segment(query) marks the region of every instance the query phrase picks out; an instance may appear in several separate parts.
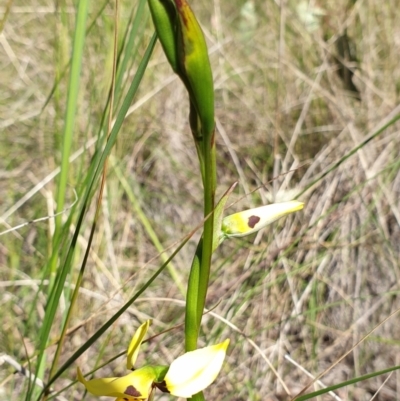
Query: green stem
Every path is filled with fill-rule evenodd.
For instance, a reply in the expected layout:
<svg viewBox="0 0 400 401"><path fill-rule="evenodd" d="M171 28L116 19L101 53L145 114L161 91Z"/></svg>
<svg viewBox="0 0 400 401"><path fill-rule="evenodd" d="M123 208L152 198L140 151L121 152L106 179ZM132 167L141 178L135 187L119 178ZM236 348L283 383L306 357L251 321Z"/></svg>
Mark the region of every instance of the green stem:
<svg viewBox="0 0 400 401"><path fill-rule="evenodd" d="M205 187L205 163L203 154L204 154L202 139L201 125L197 111L194 104L190 99L190 106L189 121L192 134L194 140L199 161L202 179L203 187ZM187 86L187 89L190 94L190 90Z"/></svg>
<svg viewBox="0 0 400 401"><path fill-rule="evenodd" d="M185 343L186 353L196 349L200 326L206 299L210 272L211 260L213 249L214 215L213 216L216 181L216 161L215 152L214 131L211 134L203 135L202 157L200 161L204 187L204 215L206 219L204 225L203 235L197 247L192 264L188 283L188 287L186 303L185 326ZM197 144L201 149L201 143Z"/></svg>
<svg viewBox="0 0 400 401"><path fill-rule="evenodd" d="M198 305L198 293L202 255L203 243L203 238L201 238L199 242L193 259L188 282L185 319L185 350L188 352L196 349L199 330L197 311Z"/></svg>
<svg viewBox="0 0 400 401"><path fill-rule="evenodd" d="M215 131L211 132L213 133L204 136L204 167L205 171L204 178L204 216L206 220L204 224L203 240L202 255L198 291L197 316L198 327L200 327L203 312L205 305L210 273L211 261L213 250L214 215L216 180L216 168L215 145L214 137Z"/></svg>

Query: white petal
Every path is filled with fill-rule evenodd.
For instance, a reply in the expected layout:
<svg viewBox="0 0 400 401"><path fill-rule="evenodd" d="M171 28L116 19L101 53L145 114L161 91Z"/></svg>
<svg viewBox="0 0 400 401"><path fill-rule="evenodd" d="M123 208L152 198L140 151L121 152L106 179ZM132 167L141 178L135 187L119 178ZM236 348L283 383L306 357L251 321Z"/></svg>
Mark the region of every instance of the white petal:
<svg viewBox="0 0 400 401"><path fill-rule="evenodd" d="M166 386L169 392L173 395L181 397L188 398L209 386L216 378L221 370L226 353L226 350L229 344L229 340L226 340L222 343L186 353L173 361L165 377Z"/></svg>

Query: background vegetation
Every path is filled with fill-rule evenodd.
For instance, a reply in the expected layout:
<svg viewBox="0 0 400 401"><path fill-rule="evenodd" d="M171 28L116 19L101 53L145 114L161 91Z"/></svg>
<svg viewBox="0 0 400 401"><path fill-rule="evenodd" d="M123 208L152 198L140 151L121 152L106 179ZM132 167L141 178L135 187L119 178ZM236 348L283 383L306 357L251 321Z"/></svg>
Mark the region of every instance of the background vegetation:
<svg viewBox="0 0 400 401"><path fill-rule="evenodd" d="M321 379L326 386L400 364L398 315L393 316L359 344L360 340L399 307L400 220L399 97L400 18L395 0L294 2L211 0L191 2L208 40L216 90L218 197L236 180L240 181L228 213L277 200L297 198L306 203L305 209L249 239L227 241L215 253L207 305L214 310L204 318L201 339L204 345L229 337L231 344L223 373L205 395L211 400L282 400L299 392L310 380L303 368L316 377L356 345L358 346ZM7 0L0 7L0 317L0 398L24 399L28 381L3 359L5 354L27 367L28 355L32 364L43 340L49 346L44 358L50 367L71 296L87 246L96 204L92 201L83 221L49 337L41 340L49 290L69 248L78 217L105 112L112 76L115 11L113 2L90 2L89 7L69 168L63 215L33 223L5 233L9 228L56 213L60 185L59 170L64 148L69 69L74 37L77 7L73 2ZM101 210L78 299L61 354L61 365L133 296L163 263L161 248L171 254L181 239L202 222L202 189L195 149L187 122L188 106L186 91L170 68L158 43L112 150ZM94 345L76 361L87 372L125 350L133 330L147 318L153 318L152 335L183 322L184 300L180 286L185 286L199 231L172 261L178 277L173 280L167 268ZM121 87L115 99L115 115L120 108L154 31L145 1L120 1L118 43L128 56L121 74ZM400 400L398 373L380 376L337 391L341 400ZM181 327L150 341L140 361L169 362L182 352L183 332ZM53 384L61 399L82 399L83 387L76 385L65 389L75 378L75 363ZM107 375L124 373L122 358L102 369ZM56 256L56 270L49 268L49 260ZM128 53L128 38L134 40ZM66 229L57 235L57 226Z"/></svg>

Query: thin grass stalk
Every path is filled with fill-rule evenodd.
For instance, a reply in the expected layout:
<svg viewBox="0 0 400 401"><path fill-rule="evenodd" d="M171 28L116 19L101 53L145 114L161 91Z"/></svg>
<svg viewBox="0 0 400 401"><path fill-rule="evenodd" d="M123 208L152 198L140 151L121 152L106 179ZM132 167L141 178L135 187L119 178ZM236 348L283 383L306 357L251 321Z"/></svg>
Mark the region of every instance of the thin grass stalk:
<svg viewBox="0 0 400 401"><path fill-rule="evenodd" d="M400 366L395 366L390 368L368 374L336 384L308 394L294 397L289 401L304 401L315 398L321 395L326 394L335 390L360 382L382 375L390 373L400 369Z"/></svg>
<svg viewBox="0 0 400 401"><path fill-rule="evenodd" d="M55 77L54 83L50 91L50 92L41 108L41 112L43 112L50 102L53 97L59 86L60 81L63 79L71 64L72 60L70 59L67 64L63 67L62 71ZM108 0L107 0L103 2L103 3L86 30L86 35L90 33L90 32L96 25L96 23L98 19L102 14L109 2Z"/></svg>
<svg viewBox="0 0 400 401"><path fill-rule="evenodd" d="M126 44L121 50L118 59L116 76L115 91L116 107L120 99L120 97L123 79L128 69L128 63L133 64L138 53L135 49L139 46L138 39L140 37L139 32L140 27L143 27L143 21L146 17L144 12L145 8L146 0L139 0L135 14L130 17L130 21L127 26L132 28L126 30L124 41Z"/></svg>
<svg viewBox="0 0 400 401"><path fill-rule="evenodd" d="M90 234L87 247L85 253L78 278L72 296L65 321L64 322L62 332L59 339L49 376L51 378L55 372L61 354L67 330L72 314L75 305L79 294L79 290L82 282L83 276L90 251L97 223L99 218L103 196L107 173L107 164L108 159L106 159L104 165L97 202L95 215ZM108 123L108 139L111 131L113 114L113 110L115 87L116 66L117 54L118 28L119 1L115 0L115 21L114 38L113 61L111 88L111 96L109 104Z"/></svg>
<svg viewBox="0 0 400 401"><path fill-rule="evenodd" d="M79 2L76 21L74 41L70 75L68 91L67 106L65 117L65 124L63 136L62 156L60 178L58 187L57 204L56 213L59 213L64 209L65 203L65 199L69 168L69 160L72 143L80 84L80 76L82 64L83 50L85 42L86 32L86 22L88 11L89 0L83 0ZM40 372L42 368L42 363L45 356L45 348L48 341L48 336L50 332L50 328L54 320L54 315L45 314L45 324L48 328L41 332L40 340L41 340L39 353L36 368L36 376L42 379ZM49 286L50 296L49 303L51 304L56 300L51 297L54 293L52 291L54 277L57 265L58 256L58 250L56 246L53 250L49 265L50 271L50 282ZM55 224L54 243L59 243L59 235L62 233L62 215L60 214L55 218ZM27 392L27 399L31 399L32 393Z"/></svg>
<svg viewBox="0 0 400 401"><path fill-rule="evenodd" d="M65 207L66 187L67 187L69 168L69 159L71 150L77 110L78 97L80 85L80 77L82 66L83 51L86 35L86 23L89 1L83 0L79 2L75 31L72 59L67 99L67 104L63 137L61 168L59 179L57 198L57 204L56 213L60 213ZM53 237L57 237L62 225L62 215L58 214L55 219L56 231ZM51 270L54 273L56 266L54 258Z"/></svg>
<svg viewBox="0 0 400 401"><path fill-rule="evenodd" d="M115 122L111 131L110 136L102 153L97 152L93 160L87 180L87 185L85 185L85 193L83 197L83 202L75 231L70 245L68 249L65 261L61 270L61 274L57 284L55 287L50 308L46 309L46 314L41 333L41 347L39 352L39 356L43 352L47 342L43 340L48 338L52 324L46 324L46 322L53 322L58 306L58 301L63 290L63 285L67 276L68 269L71 265L80 230L95 184L103 169L106 160L111 150L114 145L119 131L138 88L145 71L156 42L156 37L154 34L148 46L125 98L117 115ZM54 377L58 377L57 373L50 379L51 383L55 380Z"/></svg>

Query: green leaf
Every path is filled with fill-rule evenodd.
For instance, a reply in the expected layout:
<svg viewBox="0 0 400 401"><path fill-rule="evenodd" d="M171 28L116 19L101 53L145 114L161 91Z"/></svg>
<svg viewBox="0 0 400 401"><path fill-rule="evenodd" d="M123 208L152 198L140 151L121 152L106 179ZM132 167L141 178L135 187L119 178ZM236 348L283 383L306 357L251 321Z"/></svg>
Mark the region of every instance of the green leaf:
<svg viewBox="0 0 400 401"><path fill-rule="evenodd" d="M400 366L396 366L391 368L390 368L369 374L362 376L331 386L325 388L312 393L293 398L293 400L298 401L303 401L314 398L320 395L325 394L331 391L359 382L364 381L377 376L395 371L400 369Z"/></svg>
<svg viewBox="0 0 400 401"><path fill-rule="evenodd" d="M154 25L159 39L165 54L174 72L180 75L178 62L177 39L176 27L177 19L177 13L174 4L169 0L148 0L148 2Z"/></svg>

